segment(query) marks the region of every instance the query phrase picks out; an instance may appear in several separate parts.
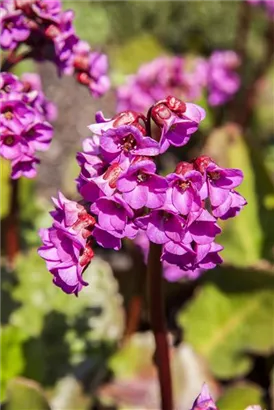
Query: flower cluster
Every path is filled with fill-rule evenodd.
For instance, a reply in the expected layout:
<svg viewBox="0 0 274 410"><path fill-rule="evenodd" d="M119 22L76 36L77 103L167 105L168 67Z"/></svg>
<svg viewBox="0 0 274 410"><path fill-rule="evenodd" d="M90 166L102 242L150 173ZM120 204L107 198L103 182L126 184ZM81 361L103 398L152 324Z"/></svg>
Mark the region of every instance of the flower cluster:
<svg viewBox="0 0 274 410"><path fill-rule="evenodd" d="M199 99L203 92L207 92L209 104L213 106L221 105L230 100L237 91L240 85L240 79L235 69L241 64L238 55L233 51L215 51L208 59L202 58L196 58L191 64L181 57L161 57L143 65L139 69L136 75L129 76L125 85L120 86L117 90L117 111L130 110L134 110L144 112L147 106L154 104L157 100L161 99L170 94L177 97L193 101Z"/></svg>
<svg viewBox="0 0 274 410"><path fill-rule="evenodd" d="M200 393L194 402L192 407L191 410L218 410L216 404L211 396L207 385L205 384L204 384ZM257 405L250 405L252 406L248 406L245 410L262 410L261 406Z"/></svg>
<svg viewBox="0 0 274 410"><path fill-rule="evenodd" d="M266 11L270 18L274 19L274 4L273 0L245 0L252 5L259 6L263 7Z"/></svg>
<svg viewBox="0 0 274 410"><path fill-rule="evenodd" d="M0 44L2 49L12 52L12 60L18 47L23 43L28 46L31 50L26 54L39 61L46 60L50 60L55 63L60 74L64 74L75 75L79 82L87 86L95 97L104 94L109 88L109 80L107 76L108 63L106 55L91 50L88 43L81 41L75 32L73 24L74 14L72 10L62 11L60 0L1 0L0 6L1 32Z"/></svg>
<svg viewBox="0 0 274 410"><path fill-rule="evenodd" d="M221 230L217 223L217 218L226 219L237 215L246 203L245 199L234 189L241 183L243 176L241 170L220 168L211 158L204 156L199 157L190 162L180 162L172 173L162 176L157 173L159 155L164 153L172 145L178 147L186 144L205 116L204 109L194 104L184 102L172 96L159 101L149 109L147 116L133 111L125 111L110 119L105 119L100 111L96 116L96 123L89 126L94 136L84 141L83 152L77 153L77 160L81 169L77 182L78 190L82 197L89 215L93 216L96 221L91 232L94 241L102 247L120 250L123 238L138 239L138 234L145 235L148 241L158 244L162 247L161 260L170 274L172 281L181 277L196 277L201 270L211 269L223 260L218 254L223 248L214 241ZM53 261L60 263L63 253L72 252L72 247L61 248L66 244L60 240L58 244L58 258ZM53 248L57 244L52 240L49 246L47 236L43 233L42 238L45 245ZM54 229L67 229L66 225L56 227L56 214L53 214L54 221ZM156 131L157 138L152 138L151 128ZM66 208L62 220L66 220ZM43 257L48 260L47 254L43 253ZM67 227L71 235L71 226ZM76 261L71 257L70 262Z"/></svg>
<svg viewBox="0 0 274 410"><path fill-rule="evenodd" d="M52 127L48 121L54 120L56 116L56 108L53 103L47 100L41 89L41 84L40 77L36 74L24 74L21 80L13 74L7 73L0 73L0 104L1 156L11 161L11 177L14 179L24 176L30 178L36 175L36 166L39 161L36 157L36 151L43 151L47 150L51 141L53 133Z"/></svg>

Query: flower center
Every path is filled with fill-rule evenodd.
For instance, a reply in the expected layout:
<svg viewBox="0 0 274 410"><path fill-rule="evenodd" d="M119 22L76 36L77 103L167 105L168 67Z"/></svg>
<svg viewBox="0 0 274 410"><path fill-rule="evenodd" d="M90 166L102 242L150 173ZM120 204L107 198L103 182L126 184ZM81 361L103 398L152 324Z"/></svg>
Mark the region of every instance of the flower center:
<svg viewBox="0 0 274 410"><path fill-rule="evenodd" d="M7 136L4 140L4 144L10 146L12 146L14 142L14 137L12 136Z"/></svg>
<svg viewBox="0 0 274 410"><path fill-rule="evenodd" d="M187 180L188 181L178 181L178 185L181 190L184 191L188 188L190 187L191 183L191 182Z"/></svg>
<svg viewBox="0 0 274 410"><path fill-rule="evenodd" d="M137 182L140 183L147 181L147 179L150 177L146 174L141 172L139 172L137 176Z"/></svg>
<svg viewBox="0 0 274 410"><path fill-rule="evenodd" d="M8 120L12 120L13 118L13 113L9 110L8 110L4 112L4 117Z"/></svg>
<svg viewBox="0 0 274 410"><path fill-rule="evenodd" d="M137 146L136 141L133 135L131 134L130 134L124 138L123 141L123 150L127 152L131 151L131 150L136 148Z"/></svg>
<svg viewBox="0 0 274 410"><path fill-rule="evenodd" d="M208 172L210 179L214 181L219 180L220 176L220 172L216 171L212 171L214 172Z"/></svg>

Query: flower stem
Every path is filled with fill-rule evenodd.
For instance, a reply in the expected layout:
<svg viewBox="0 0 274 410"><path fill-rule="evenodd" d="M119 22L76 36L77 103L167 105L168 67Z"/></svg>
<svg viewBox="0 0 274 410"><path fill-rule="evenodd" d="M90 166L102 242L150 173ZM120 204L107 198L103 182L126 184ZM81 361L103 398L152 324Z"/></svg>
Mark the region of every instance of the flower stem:
<svg viewBox="0 0 274 410"><path fill-rule="evenodd" d="M148 282L150 319L151 323L151 327L154 335L156 347L155 352L156 366L157 366L161 397L161 410L172 410L173 406L172 401L172 393L171 378L169 358L169 350L166 331L165 316L163 300L162 281L162 268L160 259L162 246L150 242L150 246L148 262Z"/></svg>
<svg viewBox="0 0 274 410"><path fill-rule="evenodd" d="M8 266L12 271L13 267L14 261L16 255L19 250L19 231L18 227L19 211L19 179L10 179L11 190L10 193L10 198L9 213L7 219L7 226L5 232L6 232L5 237L5 243Z"/></svg>

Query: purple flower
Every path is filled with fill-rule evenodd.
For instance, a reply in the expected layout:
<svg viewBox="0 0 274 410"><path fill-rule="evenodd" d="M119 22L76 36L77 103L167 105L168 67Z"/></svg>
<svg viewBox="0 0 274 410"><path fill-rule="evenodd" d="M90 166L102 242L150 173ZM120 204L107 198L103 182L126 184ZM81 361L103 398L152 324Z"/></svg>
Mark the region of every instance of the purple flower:
<svg viewBox="0 0 274 410"><path fill-rule="evenodd" d="M151 209L161 207L165 201L165 195L168 185L165 179L155 174L156 168L155 164L150 160L142 160L132 164L131 164L127 171L118 178L117 183L117 189L124 194L123 195L124 200L134 209L139 209L145 206Z"/></svg>
<svg viewBox="0 0 274 410"><path fill-rule="evenodd" d="M57 117L57 108L55 104L47 99L42 90L41 78L38 74L34 73L24 73L21 78L23 85L25 93L26 93L24 97L27 102L33 107L36 108L39 113L48 121L54 121Z"/></svg>
<svg viewBox="0 0 274 410"><path fill-rule="evenodd" d="M169 182L170 188L172 191L171 196L172 202L174 206L181 214L186 215L192 212L199 211L201 207L201 199L199 193L203 183L203 179L201 174L194 170L190 170L181 175L177 173L172 173L167 176L167 181Z"/></svg>
<svg viewBox="0 0 274 410"><path fill-rule="evenodd" d="M40 163L40 161L32 155L26 154L22 154L21 156L12 160L11 163L12 170L11 171L11 178L13 179L17 179L23 176L29 178L33 178L37 175L36 165Z"/></svg>
<svg viewBox="0 0 274 410"><path fill-rule="evenodd" d="M188 270L184 270L182 269L178 266L164 261L163 264L163 275L166 280L170 282L174 282L183 279L187 279L194 280L198 278L202 273L201 269Z"/></svg>
<svg viewBox="0 0 274 410"><path fill-rule="evenodd" d="M181 243L184 233L184 222L183 218L164 209L159 210L152 210L149 215L137 218L135 221L136 225L141 229L145 231L150 241L157 244L164 244L170 241Z"/></svg>
<svg viewBox="0 0 274 410"><path fill-rule="evenodd" d="M176 56L171 57L166 56L159 57L141 66L136 74L128 77L126 83L117 89L117 111L128 110L134 110L143 112L157 101L162 99L169 95L182 96L187 99L191 100L200 96L201 92L201 87L199 79L200 73L197 69L197 74L189 71L186 67L185 61L182 57Z"/></svg>
<svg viewBox="0 0 274 410"><path fill-rule="evenodd" d="M230 169L222 168L216 165L210 158L206 156L198 157L194 162L194 166L199 172L204 173L206 177L206 181L202 189L202 199L209 197L213 207L217 207L224 203L227 199L231 190L240 185L243 179L243 174L241 170L237 169Z"/></svg>
<svg viewBox="0 0 274 410"><path fill-rule="evenodd" d="M96 51L92 52L88 43L83 41L78 41L73 49L74 55L74 67L78 73L77 77L79 82L83 84L88 86L93 96L98 97L106 93L110 87L110 83L109 79L107 75L108 67L108 61L107 56Z"/></svg>
<svg viewBox="0 0 274 410"><path fill-rule="evenodd" d="M74 73L74 69L73 65L74 61L74 56L73 49L79 40L75 34L74 29L72 25L74 14L72 10L68 10L60 14L59 19L59 24L57 30L58 34L53 37L54 46L55 50L55 62L57 66L58 70L60 74L72 75Z"/></svg>
<svg viewBox="0 0 274 410"><path fill-rule="evenodd" d="M208 387L205 383L202 388L201 392L198 396L194 402L192 407L191 410L218 410L218 409L210 394Z"/></svg>
<svg viewBox="0 0 274 410"><path fill-rule="evenodd" d="M14 50L20 43L24 41L29 37L30 31L26 23L26 19L20 11L10 11L4 7L0 7L0 23L1 29L0 44L2 49L7 50Z"/></svg>
<svg viewBox="0 0 274 410"><path fill-rule="evenodd" d="M212 206L212 213L214 217L219 218L223 220L225 220L229 218L234 217L239 214L239 213L243 207L247 204L246 200L237 192L233 190L231 191L230 191L228 196L226 200L220 205L216 207Z"/></svg>
<svg viewBox="0 0 274 410"><path fill-rule="evenodd" d="M16 76L10 73L4 72L0 74L0 96L1 100L4 99L9 98L10 100L18 98L18 96L21 96L21 92L23 91L23 85Z"/></svg>
<svg viewBox="0 0 274 410"><path fill-rule="evenodd" d="M177 147L187 144L191 136L198 128L199 124L205 117L205 111L200 107L194 104L188 103L184 103L174 97L168 97L165 103L157 103L152 110L152 117L156 124L162 128L162 133L160 143L160 152L163 153L168 149L170 145L179 146Z"/></svg>
<svg viewBox="0 0 274 410"><path fill-rule="evenodd" d="M24 176L32 179L36 174L36 166L40 161L35 157L36 151L43 151L47 150L51 141L53 132L52 126L46 121L46 115L45 108L42 104L47 104L48 102L42 93L36 90L25 89L26 84L19 80L16 76L5 73L1 73L0 77L1 95L0 93L1 101L0 113L1 131L1 156L11 161L12 170L11 177L15 179Z"/></svg>
<svg viewBox="0 0 274 410"><path fill-rule="evenodd" d="M96 225L93 231L93 236L97 243L101 246L108 249L120 250L121 248L121 233L114 231L108 232Z"/></svg>
<svg viewBox="0 0 274 410"><path fill-rule="evenodd" d="M102 197L97 200L91 207L91 211L98 216L98 227L112 233L112 231L121 232L121 235L125 229L128 219L133 217L133 212L126 202L122 199L120 195L115 194L113 197Z"/></svg>
<svg viewBox="0 0 274 410"><path fill-rule="evenodd" d="M52 273L54 277L53 281L57 286L61 287L64 292L77 294L87 283L83 280L82 275L85 268L93 257L93 251L90 245L89 238L91 234L91 229L95 222L94 218L86 212L83 206L73 201L69 201L60 193L57 199L53 199L56 209L50 213L54 220L52 228L40 230L40 236L44 244L39 248L38 253L46 262L48 270Z"/></svg>
<svg viewBox="0 0 274 410"><path fill-rule="evenodd" d="M151 138L143 136L139 129L133 126L129 125L123 125L117 128L109 129L103 133L100 141L101 143L101 147L104 151L105 155L103 156L110 161L119 160L121 161L130 155L134 156L139 155L150 156L154 156L158 155L159 151L159 146L157 142Z"/></svg>
<svg viewBox="0 0 274 410"><path fill-rule="evenodd" d="M78 235L74 235L57 222L55 222L52 228L40 230L40 236L43 242L43 246L39 248L38 252L41 257L45 259L47 265L47 269L51 272L54 277L53 282L65 292L78 294L82 287L87 285L88 283L83 280L82 275L85 265L81 265L81 256L90 249L90 257L93 257L91 248L86 249L86 241Z"/></svg>
<svg viewBox="0 0 274 410"><path fill-rule="evenodd" d="M33 2L29 2L29 7L31 7L31 10L36 16L41 18L45 20L50 20L55 21L56 19L59 15L61 11L61 1L59 0L37 0Z"/></svg>
<svg viewBox="0 0 274 410"><path fill-rule="evenodd" d="M240 60L238 55L233 51L217 51L213 52L208 61L208 100L210 105L214 106L223 104L230 100L234 94L238 91L240 84L240 78L236 71L236 70L240 64Z"/></svg>
<svg viewBox="0 0 274 410"><path fill-rule="evenodd" d="M214 241L215 237L221 232L221 228L217 225L216 220L207 210L202 209L196 213L192 212L188 216L187 224L184 239L185 243L190 243L193 241L200 245L209 244Z"/></svg>

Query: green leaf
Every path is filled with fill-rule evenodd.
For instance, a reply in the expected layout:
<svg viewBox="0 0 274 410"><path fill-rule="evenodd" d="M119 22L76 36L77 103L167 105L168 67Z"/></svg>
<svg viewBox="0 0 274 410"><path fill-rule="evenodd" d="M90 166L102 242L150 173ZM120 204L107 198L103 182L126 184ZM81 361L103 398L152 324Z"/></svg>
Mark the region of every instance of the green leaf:
<svg viewBox="0 0 274 410"><path fill-rule="evenodd" d="M254 384L241 383L241 384L228 388L222 396L217 402L217 405L220 410L242 410L251 405L262 405L262 399L263 393L262 389Z"/></svg>
<svg viewBox="0 0 274 410"><path fill-rule="evenodd" d="M113 62L113 70L119 73L127 74L131 74L136 72L141 64L148 62L161 55L167 54L167 52L156 39L156 38L151 35L145 33L127 41L124 45L110 51L110 58Z"/></svg>
<svg viewBox="0 0 274 410"><path fill-rule="evenodd" d="M32 410L50 410L50 407L43 392L40 387L37 383L31 380L21 378L17 378L11 382L8 387L8 399L6 408L9 410L27 409Z"/></svg>
<svg viewBox="0 0 274 410"><path fill-rule="evenodd" d="M1 387L1 402L6 396L6 391L7 383L14 377L21 373L25 365L23 353L22 348L22 344L24 340L24 336L21 331L17 328L11 325L1 327Z"/></svg>
<svg viewBox="0 0 274 410"><path fill-rule="evenodd" d="M1 219L7 216L9 211L9 207L10 189L9 179L10 171L10 166L9 161L5 160L1 157L0 163L1 171L0 169L1 176L0 174L1 182L1 206L0 213Z"/></svg>
<svg viewBox="0 0 274 410"><path fill-rule="evenodd" d="M211 370L217 377L225 379L244 375L252 368L252 359L245 353L252 352L262 355L268 355L274 346L273 324L274 294L274 277L270 273L256 270L224 267L206 273L204 278L205 282L194 298L178 316L179 324L183 327L186 340L207 360Z"/></svg>

